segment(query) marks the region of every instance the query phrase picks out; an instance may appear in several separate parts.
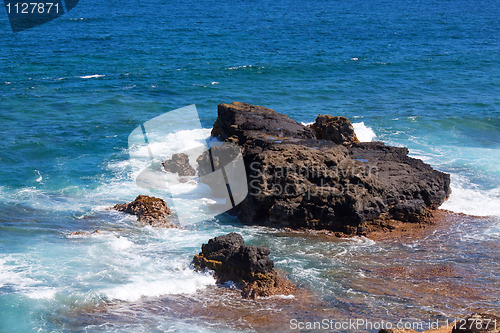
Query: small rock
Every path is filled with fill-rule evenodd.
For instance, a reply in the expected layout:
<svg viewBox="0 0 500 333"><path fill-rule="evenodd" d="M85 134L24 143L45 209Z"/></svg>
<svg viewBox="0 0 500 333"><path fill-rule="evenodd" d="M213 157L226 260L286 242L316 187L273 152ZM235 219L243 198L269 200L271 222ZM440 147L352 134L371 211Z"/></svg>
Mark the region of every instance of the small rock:
<svg viewBox="0 0 500 333"><path fill-rule="evenodd" d="M310 126L314 131L317 139L321 139L328 140L332 141L337 144L341 144L345 145L353 143L358 143L359 141L356 136L352 123L345 117L339 116L323 115L319 115L316 119L315 123Z"/></svg>
<svg viewBox="0 0 500 333"><path fill-rule="evenodd" d="M195 169L189 164L189 156L184 153L176 153L178 154L173 154L171 159L165 161L162 164L166 172L176 173L180 176L194 176L196 173Z"/></svg>
<svg viewBox="0 0 500 333"><path fill-rule="evenodd" d="M90 232L78 231L72 232L71 231L70 236L88 236L94 234L100 234L100 230L94 230L93 232L89 233Z"/></svg>
<svg viewBox="0 0 500 333"><path fill-rule="evenodd" d="M258 296L268 296L278 294L290 294L294 289L293 285L287 280L279 275L274 268L274 263L269 257L270 252L268 248L264 247L247 246L244 243L243 237L239 234L235 233L219 236L209 240L207 244L202 244L202 252L193 258L193 264L196 270L202 270L207 268L215 271L215 276L219 285L232 280L242 291L242 297L254 299Z"/></svg>
<svg viewBox="0 0 500 333"><path fill-rule="evenodd" d="M166 202L159 198L143 195L139 195L133 202L122 204L118 204L113 207L113 209L127 213L132 215L136 215L139 221L156 227L175 227L167 219L171 214L171 210L167 206Z"/></svg>

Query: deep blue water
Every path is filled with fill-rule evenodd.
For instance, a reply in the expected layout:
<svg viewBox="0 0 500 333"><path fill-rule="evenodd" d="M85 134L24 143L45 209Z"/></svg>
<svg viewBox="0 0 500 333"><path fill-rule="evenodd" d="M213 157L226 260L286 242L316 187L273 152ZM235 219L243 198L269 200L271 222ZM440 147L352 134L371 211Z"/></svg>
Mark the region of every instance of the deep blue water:
<svg viewBox="0 0 500 333"><path fill-rule="evenodd" d="M143 191L135 186L128 170L127 140L131 131L154 116L195 103L204 128L212 127L219 102L241 101L267 106L302 122L312 122L318 114L347 115L364 135L373 130L377 140L410 148L411 154L452 175L453 196L442 208L488 218L472 226L465 223L451 232L460 236L445 245L451 253L444 259L422 244L431 263L443 261L466 268L479 257L488 263L481 273L491 286L498 282L498 249L487 244L500 238L500 4L496 1L393 1L177 1L132 0L96 2L81 0L77 7L59 19L24 32L13 34L6 17L0 10L0 125L0 331L129 331L204 330L207 322L150 314L148 326L117 319L108 326L72 322L75 313L116 300L135 302L143 296L159 297L180 293L191 293L213 283L210 277L193 273L188 267L190 258L209 237L231 231L241 231L250 243L271 245L276 261L297 283L304 283L333 306L350 313L349 294L358 301L362 293L352 296L348 276L364 265L352 260L358 253L412 253L405 247L361 241L314 245L305 240L278 238L272 231L242 226L227 215L194 224L183 230L154 230L135 226L132 219L104 209L132 199ZM387 302L398 310L387 319L397 319L406 310L408 317L428 320L428 316L457 314L441 305L430 309L414 299L391 303L392 297L370 294L374 317L384 317ZM103 236L73 238L68 236L72 231L102 229ZM199 131L180 137L179 144L205 139L210 131ZM495 308L495 304L484 301L477 308ZM223 323L228 330L238 330L229 323Z"/></svg>

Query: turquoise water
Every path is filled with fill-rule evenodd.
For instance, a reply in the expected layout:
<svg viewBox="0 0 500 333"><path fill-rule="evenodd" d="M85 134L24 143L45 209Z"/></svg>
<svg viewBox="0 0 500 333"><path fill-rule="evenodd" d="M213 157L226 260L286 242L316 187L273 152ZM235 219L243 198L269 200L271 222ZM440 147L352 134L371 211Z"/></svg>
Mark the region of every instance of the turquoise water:
<svg viewBox="0 0 500 333"><path fill-rule="evenodd" d="M367 316L389 320L442 318L457 315L462 311L433 298L434 305L419 301L420 296L403 296L363 289L362 283L370 270L387 264L382 258L406 258L405 263L447 264L467 273L475 262L484 263L467 283L483 285L492 295L471 301L474 308L498 309L498 290L499 254L496 245L500 236L500 7L496 1L326 1L174 2L137 0L111 1L97 4L86 0L57 20L21 33L11 34L6 15L0 15L1 42L0 65L0 320L0 332L131 331L209 331L215 321L202 317L183 316L180 311L137 310L137 303L146 298L157 302L182 295L195 295L215 284L210 276L193 272L189 267L190 259L209 238L229 231L240 231L250 243L271 246L273 258L292 280L318 295L326 309L337 309L345 317ZM136 127L159 114L195 103L204 129L181 134L172 150L206 139L215 120L217 103L241 101L267 106L307 124L323 113L350 117L360 137L409 147L411 154L452 175L452 195L442 208L488 218L456 222L450 229L419 242L404 245L360 239L326 243L282 235L272 230L243 226L230 216L219 216L175 230L158 230L136 226L134 219L105 209L115 204L132 200L139 194L159 194L137 188L129 168L127 138ZM237 331L252 328L225 320L215 322L220 330ZM85 237L70 236L71 231L92 231L99 228L102 234ZM433 247L437 239L448 239L438 247ZM89 315L103 309L108 315Z"/></svg>

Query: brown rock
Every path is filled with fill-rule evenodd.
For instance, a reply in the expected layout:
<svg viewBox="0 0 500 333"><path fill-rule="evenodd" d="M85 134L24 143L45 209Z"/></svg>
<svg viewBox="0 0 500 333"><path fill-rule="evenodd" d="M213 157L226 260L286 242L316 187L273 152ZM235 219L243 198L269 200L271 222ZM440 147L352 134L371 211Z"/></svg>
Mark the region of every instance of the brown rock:
<svg viewBox="0 0 500 333"><path fill-rule="evenodd" d="M122 204L118 204L113 207L113 209L127 213L132 215L136 215L139 221L156 227L176 227L168 221L168 218L171 214L171 210L167 206L166 202L159 198L143 195L139 195L133 202Z"/></svg>
<svg viewBox="0 0 500 333"><path fill-rule="evenodd" d="M352 124L348 118L340 116L323 115L319 115L316 119L315 123L310 126L314 131L317 139L321 139L328 140L332 141L337 144L341 144L345 145L359 142L356 135Z"/></svg>
<svg viewBox="0 0 500 333"><path fill-rule="evenodd" d="M90 232L78 231L72 232L71 231L70 236L88 236L94 234L100 234L100 230L94 230L93 232L89 233Z"/></svg>
<svg viewBox="0 0 500 333"><path fill-rule="evenodd" d="M166 172L176 173L180 176L194 176L196 173L195 169L189 164L189 156L184 153L176 153L178 154L173 154L171 159L164 161L162 164Z"/></svg>
<svg viewBox="0 0 500 333"><path fill-rule="evenodd" d="M245 245L242 236L236 233L231 233L226 235L221 236L210 239L208 243L202 245L202 252L194 256L193 263L195 269L200 270L207 268L215 271L215 276L218 283L224 283L230 281L234 282L242 291L242 297L254 299L259 296L269 296L277 294L291 294L295 288L287 279L279 275L274 268L274 263L269 257L269 248L250 246Z"/></svg>

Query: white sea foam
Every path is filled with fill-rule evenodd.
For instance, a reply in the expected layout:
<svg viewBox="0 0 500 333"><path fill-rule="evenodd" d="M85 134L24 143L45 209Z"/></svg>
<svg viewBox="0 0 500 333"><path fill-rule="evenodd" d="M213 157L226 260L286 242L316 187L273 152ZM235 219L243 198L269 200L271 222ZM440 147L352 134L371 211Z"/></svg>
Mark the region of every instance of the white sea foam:
<svg viewBox="0 0 500 333"><path fill-rule="evenodd" d="M245 68L250 67L251 69L252 65L244 65L240 66L236 66L227 68L230 70L233 70L241 68Z"/></svg>
<svg viewBox="0 0 500 333"><path fill-rule="evenodd" d="M7 286L18 292L22 292L30 296L30 294L34 293L38 290L36 286L42 282L31 278L28 275L28 270L14 258L8 256L0 259L0 288Z"/></svg>
<svg viewBox="0 0 500 333"><path fill-rule="evenodd" d="M83 194L81 188L74 186L73 191L69 191L69 188L61 189L60 191L60 195L50 194L41 189L31 186L29 187L25 187L18 189L8 191L10 192L5 196L8 196L8 200L12 202L21 202L25 205L29 206L33 208L48 211L74 211L79 209L77 208L84 206L81 199L76 202L70 199L71 195L79 195Z"/></svg>
<svg viewBox="0 0 500 333"><path fill-rule="evenodd" d="M111 299L115 299L127 301L135 301L143 297L158 297L164 295L191 294L195 293L199 290L211 285L215 285L215 280L213 276L208 274L197 273L188 268L178 271L168 271L153 277L143 275L133 277L129 283L124 284L108 289L101 291L105 296Z"/></svg>
<svg viewBox="0 0 500 333"><path fill-rule="evenodd" d="M137 193L137 186L133 185L137 176L151 163L150 159L149 150L153 151L155 156L159 158L166 159L173 155L171 154L182 152L201 147L206 145L207 140L210 140L210 135L211 129L196 129L192 130L182 130L168 134L164 136L158 136L150 135L148 146L144 145L135 145L129 148L130 159L123 160L109 163L108 168L114 172L116 177L112 182L104 185L100 190L106 195L112 193L119 194L124 192L133 193ZM193 184L186 182L183 186L190 188ZM196 167L195 161L190 161L192 166Z"/></svg>
<svg viewBox="0 0 500 333"><path fill-rule="evenodd" d="M45 287L41 287L34 290L27 292L26 295L27 296L32 299L53 299L55 295L59 290L56 288Z"/></svg>
<svg viewBox="0 0 500 333"><path fill-rule="evenodd" d="M36 179L36 182L40 183L43 179L43 178L41 174L37 169L36 171L39 177Z"/></svg>
<svg viewBox="0 0 500 333"><path fill-rule="evenodd" d="M449 210L455 212L478 216L500 216L500 188L495 188L488 190L480 189L478 185L471 183L466 177L454 174L451 174L451 184L452 192L448 200L443 203L440 208Z"/></svg>
<svg viewBox="0 0 500 333"><path fill-rule="evenodd" d="M371 246L376 244L376 241L373 240L363 236L355 236L357 237L347 238L343 238L346 239L348 241L355 243L362 246Z"/></svg>
<svg viewBox="0 0 500 333"><path fill-rule="evenodd" d="M364 142L369 142L373 141L376 137L376 135L374 131L370 127L366 126L364 122L359 122L357 123L353 123L354 130L359 141Z"/></svg>
<svg viewBox="0 0 500 333"><path fill-rule="evenodd" d="M436 166L436 160L435 156L431 156L427 150L427 152L420 149L412 148L409 152L408 156L418 159L419 159L427 163L434 164L432 165Z"/></svg>
<svg viewBox="0 0 500 333"><path fill-rule="evenodd" d="M181 183L176 175L164 173L158 173L153 184L156 189L142 187L135 181L139 175L153 163L160 165L160 161L170 158L174 153L187 153L190 157L190 163L193 168L197 168L196 158L206 149L207 143L215 144L219 142L210 136L211 129L181 130L165 134L153 133L148 133L148 145L144 144L144 137L139 133L131 139L133 143L128 150L131 159L114 162L108 164L109 169L114 172L115 177L101 186L97 191L97 198L116 198L115 201L129 201L136 197L138 193L160 197L164 199L174 212L176 212L180 223L185 226L198 221L209 219L214 216L210 209L216 203L224 205L226 199L214 200L209 186L198 182L197 177L186 177ZM156 163L151 161L151 153L157 159Z"/></svg>
<svg viewBox="0 0 500 333"><path fill-rule="evenodd" d="M111 240L111 244L114 249L118 250L122 250L127 249L133 246L135 244L124 236L120 236Z"/></svg>
<svg viewBox="0 0 500 333"><path fill-rule="evenodd" d="M92 75L79 76L79 78L85 79L98 78L103 77L106 75L94 74Z"/></svg>
<svg viewBox="0 0 500 333"><path fill-rule="evenodd" d="M352 123L355 132L358 139L362 142L369 142L373 141L376 137L376 135L372 128L369 127L364 124L364 122L359 122L357 123ZM302 125L307 126L314 124L314 122L301 122Z"/></svg>
<svg viewBox="0 0 500 333"><path fill-rule="evenodd" d="M291 294L289 295L275 295L269 297L271 298L286 299L294 299L295 297L295 296Z"/></svg>

